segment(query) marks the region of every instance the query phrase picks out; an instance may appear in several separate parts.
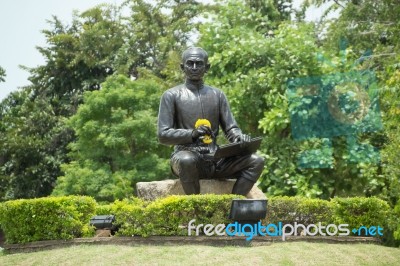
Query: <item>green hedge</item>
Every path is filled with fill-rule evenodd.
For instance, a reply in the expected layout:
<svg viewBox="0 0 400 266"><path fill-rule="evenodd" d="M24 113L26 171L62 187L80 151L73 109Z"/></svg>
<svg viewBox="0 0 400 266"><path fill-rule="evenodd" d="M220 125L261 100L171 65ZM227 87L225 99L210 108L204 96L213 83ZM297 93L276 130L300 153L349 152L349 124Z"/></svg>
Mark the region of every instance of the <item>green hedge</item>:
<svg viewBox="0 0 400 266"><path fill-rule="evenodd" d="M295 222L306 225L313 224L320 222L323 224L329 224L334 222L334 205L329 201L317 199L311 199L300 197L288 197L274 197L269 199L268 204L268 210L266 220L267 223L275 223L281 222L284 224L288 223L292 224Z"/></svg>
<svg viewBox="0 0 400 266"><path fill-rule="evenodd" d="M398 240L400 240L400 200L395 207L394 210L394 217L393 222L394 226L394 238Z"/></svg>
<svg viewBox="0 0 400 266"><path fill-rule="evenodd" d="M187 225L191 219L196 219L196 224L212 224L229 223L228 216L232 199L239 197L234 195L194 195L192 196L172 196L154 201L147 205L145 202L124 200L113 203L110 208L111 213L115 214L120 228L118 235L128 236L137 235L143 236L156 235L187 235ZM293 224L294 222L305 225L322 223L322 225L335 224L348 224L349 230L363 226L380 226L384 228L384 234L392 234L388 222L388 217L393 217L393 211L386 202L377 198L337 198L330 201L297 197L274 197L269 199L267 215L264 224L272 223L276 224L279 222Z"/></svg>
<svg viewBox="0 0 400 266"><path fill-rule="evenodd" d="M89 226L88 220L95 214L95 209L96 203L94 199L86 196L66 196L64 197L51 197L32 199L24 199L9 201L0 204L0 224L5 234L7 243L23 243L41 240L66 239L90 235L93 230Z"/></svg>
<svg viewBox="0 0 400 266"><path fill-rule="evenodd" d="M274 197L269 199L267 216L264 223L273 223L275 224L279 222L293 224L294 222L305 225L321 223L322 225L335 224L348 224L347 228L351 231L364 226L368 228L372 226L379 226L383 228L383 240L388 243L395 243L393 239L400 239L400 235L395 234L400 230L393 232L396 228L400 228L400 218L399 214L395 213L396 209L392 210L387 202L375 197L366 198L364 197L340 198L335 198L330 201L315 199L311 199L299 197ZM350 235L358 236L359 234L365 237L365 229L359 231L350 233ZM397 210L400 214L400 205Z"/></svg>
<svg viewBox="0 0 400 266"><path fill-rule="evenodd" d="M227 223L232 199L237 198L244 198L243 196L233 195L202 195L180 196L177 195L157 200L148 204L138 201L132 203L127 200L117 201L112 204L111 213L115 215L120 228L117 235L126 236L138 235L142 236L157 235L187 235L187 231L186 227L190 220L196 219L196 224L204 223L208 223L212 224Z"/></svg>
<svg viewBox="0 0 400 266"><path fill-rule="evenodd" d="M392 215L388 217L388 221L389 225L390 228L393 233L393 239L388 239L388 242L393 242L389 244L393 245L400 246L400 202L399 200L395 206L394 205L393 213Z"/></svg>
<svg viewBox="0 0 400 266"><path fill-rule="evenodd" d="M352 198L335 198L331 201L334 205L335 215L335 223L340 224L349 224L349 227L354 228L362 226L370 227L379 225L388 229L388 220L391 216L394 213L387 202L375 197L366 198L364 197L354 197Z"/></svg>
<svg viewBox="0 0 400 266"><path fill-rule="evenodd" d="M123 236L178 235L187 235L187 226L190 220L196 219L195 224L212 224L229 223L228 217L232 199L244 197L235 195L193 195L191 196L171 196L151 202L146 202L134 197L106 205L99 205L90 197L71 196L67 197L52 197L36 199L10 201L0 204L0 222L8 243L21 243L40 240L53 239L66 239L91 235L94 229L89 226L89 219L96 214L114 214L119 228L117 235ZM316 224L320 222L324 225L331 224L349 224L349 229L365 226L380 226L384 228L384 236L389 239L393 237L400 240L400 204L393 210L386 202L377 198L336 198L329 201L296 197L274 197L269 199L267 216L263 224L282 222L292 224L296 222L303 225Z"/></svg>

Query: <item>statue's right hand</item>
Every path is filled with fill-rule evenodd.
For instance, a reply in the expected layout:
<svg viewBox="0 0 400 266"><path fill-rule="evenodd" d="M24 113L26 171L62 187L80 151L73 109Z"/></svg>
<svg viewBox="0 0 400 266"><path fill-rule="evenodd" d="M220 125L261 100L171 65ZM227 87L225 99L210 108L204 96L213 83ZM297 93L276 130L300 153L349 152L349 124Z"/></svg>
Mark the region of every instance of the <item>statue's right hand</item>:
<svg viewBox="0 0 400 266"><path fill-rule="evenodd" d="M201 137L205 135L212 135L212 131L210 127L203 125L202 125L192 131L192 136L193 140L196 140Z"/></svg>

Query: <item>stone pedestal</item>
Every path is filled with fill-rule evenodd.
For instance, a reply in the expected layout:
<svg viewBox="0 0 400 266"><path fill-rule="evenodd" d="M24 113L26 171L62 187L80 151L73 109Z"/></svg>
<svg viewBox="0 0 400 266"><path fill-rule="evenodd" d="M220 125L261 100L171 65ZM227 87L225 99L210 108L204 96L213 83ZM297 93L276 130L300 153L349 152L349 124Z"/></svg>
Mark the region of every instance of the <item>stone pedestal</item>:
<svg viewBox="0 0 400 266"><path fill-rule="evenodd" d="M138 197L147 200L153 200L171 195L185 195L179 179L170 179L168 180L157 181L147 182L138 182L136 188L137 186L137 193ZM200 180L200 194L231 194L233 186L236 181L235 179L216 180L213 179L209 180ZM266 197L262 191L256 186L253 186L252 190L245 196L249 199L266 199Z"/></svg>

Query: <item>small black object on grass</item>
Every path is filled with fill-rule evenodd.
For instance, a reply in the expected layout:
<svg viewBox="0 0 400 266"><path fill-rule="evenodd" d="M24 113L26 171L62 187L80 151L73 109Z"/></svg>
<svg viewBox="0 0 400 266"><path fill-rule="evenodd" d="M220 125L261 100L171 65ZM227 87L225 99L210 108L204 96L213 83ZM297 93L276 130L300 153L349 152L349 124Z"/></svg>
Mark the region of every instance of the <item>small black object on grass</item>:
<svg viewBox="0 0 400 266"><path fill-rule="evenodd" d="M118 229L117 225L114 224L115 220L115 215L96 215L90 219L90 225L94 226L96 229L97 230L110 230L113 235Z"/></svg>

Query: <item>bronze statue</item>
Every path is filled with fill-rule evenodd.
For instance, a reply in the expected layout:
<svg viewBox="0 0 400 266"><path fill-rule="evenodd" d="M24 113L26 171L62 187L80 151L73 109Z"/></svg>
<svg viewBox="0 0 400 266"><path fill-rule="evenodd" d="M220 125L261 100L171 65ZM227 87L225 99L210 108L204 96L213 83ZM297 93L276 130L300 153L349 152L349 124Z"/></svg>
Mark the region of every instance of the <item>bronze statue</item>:
<svg viewBox="0 0 400 266"><path fill-rule="evenodd" d="M203 84L203 77L210 67L208 60L208 54L202 48L192 47L182 53L181 68L186 77L185 83L168 90L163 94L160 103L158 122L158 136L160 143L167 145L175 145L171 160L171 167L173 174L180 178L185 194L200 194L199 179L237 178L232 191L233 194L246 195L251 189L263 170L264 162L263 158L255 154L251 154L224 158L216 161L204 158L203 153L214 152L217 148L216 140L220 126L229 142L239 142L245 144L250 141L250 136L242 133L232 114L225 94L217 89Z"/></svg>

